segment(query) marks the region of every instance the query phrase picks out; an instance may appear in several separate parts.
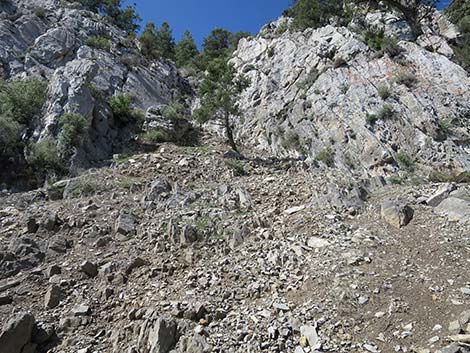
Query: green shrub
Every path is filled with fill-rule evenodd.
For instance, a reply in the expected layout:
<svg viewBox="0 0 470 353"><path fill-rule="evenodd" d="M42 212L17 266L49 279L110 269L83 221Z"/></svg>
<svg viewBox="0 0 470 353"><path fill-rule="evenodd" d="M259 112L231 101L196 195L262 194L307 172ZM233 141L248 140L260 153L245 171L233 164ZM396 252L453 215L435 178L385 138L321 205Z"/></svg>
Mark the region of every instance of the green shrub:
<svg viewBox="0 0 470 353"><path fill-rule="evenodd" d="M382 107L377 113L377 118L380 119L384 120L393 117L394 113L394 110L392 106L388 104L386 104L382 106Z"/></svg>
<svg viewBox="0 0 470 353"><path fill-rule="evenodd" d="M285 13L294 18L292 24L294 28L302 30L308 28L317 28L322 26L328 24L331 18L336 17L339 19L346 17L344 15L343 0L330 0L326 1L320 0L296 0L292 7L285 12Z"/></svg>
<svg viewBox="0 0 470 353"><path fill-rule="evenodd" d="M27 158L28 163L30 164L33 169L41 174L63 174L66 170L63 162L59 155L56 145L52 139L45 139L41 141L30 146L30 152Z"/></svg>
<svg viewBox="0 0 470 353"><path fill-rule="evenodd" d="M397 176L392 176L388 178L387 181L390 184L399 185L403 183L403 179L401 177Z"/></svg>
<svg viewBox="0 0 470 353"><path fill-rule="evenodd" d="M384 31L373 28L370 28L363 32L363 39L366 44L372 49L376 51L380 51L382 48L382 44L384 36Z"/></svg>
<svg viewBox="0 0 470 353"><path fill-rule="evenodd" d="M9 115L5 114L6 115L0 115L0 159L9 157L15 155L18 151L18 149L21 145L21 133L22 129L21 125L17 122Z"/></svg>
<svg viewBox="0 0 470 353"><path fill-rule="evenodd" d="M319 152L314 159L325 164L329 167L335 166L334 165L334 154L333 150L329 147L328 147Z"/></svg>
<svg viewBox="0 0 470 353"><path fill-rule="evenodd" d="M411 88L416 84L417 80L416 76L412 73L410 72L402 71L398 73L397 73L395 77L395 82L399 84L403 84L409 88Z"/></svg>
<svg viewBox="0 0 470 353"><path fill-rule="evenodd" d="M384 100L388 99L391 95L391 92L389 86L384 84L380 84L378 87L378 94L380 98Z"/></svg>
<svg viewBox="0 0 470 353"><path fill-rule="evenodd" d="M449 118L445 119L442 119L438 121L438 130L437 128L438 139L443 140L447 139L448 136L453 125L453 119Z"/></svg>
<svg viewBox="0 0 470 353"><path fill-rule="evenodd" d="M46 17L46 12L44 8L42 7L37 7L34 12L37 17L43 19Z"/></svg>
<svg viewBox="0 0 470 353"><path fill-rule="evenodd" d="M117 95L110 98L109 104L113 113L113 116L116 122L121 125L136 124L140 124L144 117L142 112L132 108L132 104L133 98L129 95L124 94L120 95Z"/></svg>
<svg viewBox="0 0 470 353"><path fill-rule="evenodd" d="M401 151L396 154L396 160L401 168L411 171L414 169L414 162L412 159L406 152Z"/></svg>
<svg viewBox="0 0 470 353"><path fill-rule="evenodd" d="M369 114L369 112L366 116L366 122L370 124L370 125L374 125L377 122L378 118L376 114Z"/></svg>
<svg viewBox="0 0 470 353"><path fill-rule="evenodd" d="M386 36L383 29L370 28L363 32L363 39L366 44L373 50L380 53L382 55L386 53L392 58L396 57L402 52L402 48L398 44L397 38Z"/></svg>
<svg viewBox="0 0 470 353"><path fill-rule="evenodd" d="M35 115L40 112L45 101L47 92L47 83L36 79L27 79L29 80L15 81L7 83L0 82L0 114L8 114L21 124L29 124Z"/></svg>
<svg viewBox="0 0 470 353"><path fill-rule="evenodd" d="M169 104L169 105L165 106L162 112L163 117L169 120L176 121L176 120L184 118L186 115L186 110L184 105L178 101L174 101Z"/></svg>
<svg viewBox="0 0 470 353"><path fill-rule="evenodd" d="M159 143L168 142L171 140L167 133L164 131L160 129L152 129L140 135L141 139L145 141L146 142L155 143Z"/></svg>
<svg viewBox="0 0 470 353"><path fill-rule="evenodd" d="M93 48L108 51L112 50L111 49L111 45L110 41L106 38L97 36L92 36L87 39L86 42L87 45Z"/></svg>
<svg viewBox="0 0 470 353"><path fill-rule="evenodd" d="M81 115L77 114L70 113L66 113L59 118L59 126L61 127L61 131L58 136L58 144L65 153L69 153L73 147L75 147L79 145L85 131L88 129L89 125L87 119Z"/></svg>

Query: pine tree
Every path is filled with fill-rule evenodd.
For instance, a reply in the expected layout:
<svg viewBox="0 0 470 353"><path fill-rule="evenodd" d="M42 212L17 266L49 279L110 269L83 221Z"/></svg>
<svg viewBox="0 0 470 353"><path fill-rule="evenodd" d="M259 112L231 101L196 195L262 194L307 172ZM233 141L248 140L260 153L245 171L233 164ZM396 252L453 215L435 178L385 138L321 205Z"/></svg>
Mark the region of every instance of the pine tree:
<svg viewBox="0 0 470 353"><path fill-rule="evenodd" d="M230 122L230 115L239 115L238 107L236 103L237 97L244 89L248 87L249 81L242 75L237 76L233 65L228 63L228 58L216 58L211 61L208 66L203 80L200 85L198 93L201 100L201 107L195 111L195 116L201 123L213 119L221 119L224 125L229 144L234 151L238 151L233 135L233 131Z"/></svg>
<svg viewBox="0 0 470 353"><path fill-rule="evenodd" d="M141 45L141 50L143 55L149 58L156 58L158 54L156 50L157 38L156 31L157 33L157 28L153 22L148 22L145 26L144 30L139 38L139 41Z"/></svg>
<svg viewBox="0 0 470 353"><path fill-rule="evenodd" d="M173 60L175 59L175 42L169 25L167 22L163 22L161 28L156 33L156 46L157 54L159 58L163 58Z"/></svg>
<svg viewBox="0 0 470 353"><path fill-rule="evenodd" d="M175 60L178 67L186 66L191 63L194 59L199 53L196 45L192 36L190 32L186 30L178 43L175 48Z"/></svg>

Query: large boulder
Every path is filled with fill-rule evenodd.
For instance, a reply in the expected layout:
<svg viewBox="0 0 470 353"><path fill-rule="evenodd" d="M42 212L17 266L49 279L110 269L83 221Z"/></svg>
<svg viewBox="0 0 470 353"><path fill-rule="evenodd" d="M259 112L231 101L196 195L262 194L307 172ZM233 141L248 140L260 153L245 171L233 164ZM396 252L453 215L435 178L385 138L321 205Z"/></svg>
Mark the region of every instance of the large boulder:
<svg viewBox="0 0 470 353"><path fill-rule="evenodd" d="M146 320L141 328L138 340L138 346L141 353L167 353L174 347L177 342L177 324L172 320L163 318L159 318L155 320Z"/></svg>
<svg viewBox="0 0 470 353"><path fill-rule="evenodd" d="M33 328L35 321L33 315L26 312L22 312L10 318L4 325L0 338L0 353L31 353L35 352L35 346L31 342Z"/></svg>
<svg viewBox="0 0 470 353"><path fill-rule="evenodd" d="M409 224L413 217L414 211L410 206L406 205L396 202L388 200L382 203L381 208L381 217L388 223L396 228L401 228Z"/></svg>

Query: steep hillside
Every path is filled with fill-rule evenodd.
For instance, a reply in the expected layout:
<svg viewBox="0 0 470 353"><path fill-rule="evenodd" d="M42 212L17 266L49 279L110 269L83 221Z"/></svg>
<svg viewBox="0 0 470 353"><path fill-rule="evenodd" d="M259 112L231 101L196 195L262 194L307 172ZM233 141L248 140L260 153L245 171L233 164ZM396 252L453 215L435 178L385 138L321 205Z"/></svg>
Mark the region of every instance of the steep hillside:
<svg viewBox="0 0 470 353"><path fill-rule="evenodd" d="M436 11L432 21L424 26L425 33L415 40L412 31L399 13L386 9L370 11L352 22L347 28L329 25L315 29L307 29L302 32L288 29L290 19L283 18L264 27L256 37L242 40L232 60L240 73L245 73L251 80L251 85L242 96L240 103L243 118L236 122L238 136L249 144L281 156L305 156L356 175L368 176L381 175L389 176L412 169L419 170L418 174L426 176L435 171L457 175L470 169L470 135L469 131L470 103L470 78L468 72L452 61L453 51L448 43L455 42L459 35L455 27Z"/></svg>

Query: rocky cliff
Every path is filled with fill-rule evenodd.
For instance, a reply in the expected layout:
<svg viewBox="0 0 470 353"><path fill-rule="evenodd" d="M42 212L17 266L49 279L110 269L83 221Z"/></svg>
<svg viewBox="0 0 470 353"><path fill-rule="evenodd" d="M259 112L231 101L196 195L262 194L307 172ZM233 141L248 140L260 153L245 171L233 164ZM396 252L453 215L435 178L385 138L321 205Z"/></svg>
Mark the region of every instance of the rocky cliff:
<svg viewBox="0 0 470 353"><path fill-rule="evenodd" d="M188 90L188 86L180 76L173 64L165 61L147 61L140 53L137 40L109 23L101 15L85 10L75 3L53 0L9 0L0 3L0 72L5 79L11 80L35 77L48 81L48 95L41 116L36 119L32 127L31 139L35 141L49 136L54 137L59 133L58 118L65 113L76 113L86 117L91 127L77 161L82 164L110 157L118 145L119 137L123 132L116 128L111 111L105 99L117 94L129 94L133 96L135 108L145 110L170 102L173 98Z"/></svg>
<svg viewBox="0 0 470 353"><path fill-rule="evenodd" d="M470 135L469 131L470 97L470 78L468 72L452 61L453 53L450 45L459 35L455 28L437 11L431 20L424 24L424 34L416 39L404 19L389 9L370 11L346 27L327 26L298 32L287 29L290 19L282 18L264 27L255 38L242 39L232 61L239 71L251 78L251 85L240 98L241 118L236 123L239 138L253 146L281 156L304 156L357 175L391 175L410 168L419 169L427 176L434 169L456 174L470 170ZM383 32L385 38L394 36L399 41L386 51L378 52L366 44L363 28L374 28Z"/></svg>

